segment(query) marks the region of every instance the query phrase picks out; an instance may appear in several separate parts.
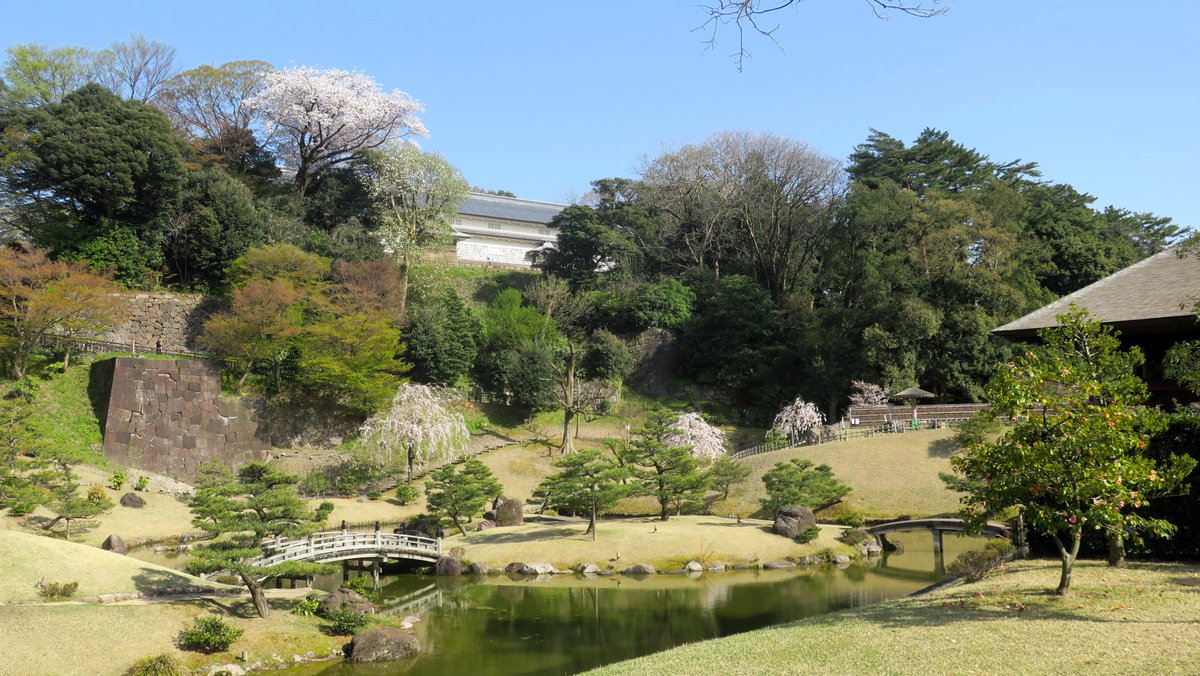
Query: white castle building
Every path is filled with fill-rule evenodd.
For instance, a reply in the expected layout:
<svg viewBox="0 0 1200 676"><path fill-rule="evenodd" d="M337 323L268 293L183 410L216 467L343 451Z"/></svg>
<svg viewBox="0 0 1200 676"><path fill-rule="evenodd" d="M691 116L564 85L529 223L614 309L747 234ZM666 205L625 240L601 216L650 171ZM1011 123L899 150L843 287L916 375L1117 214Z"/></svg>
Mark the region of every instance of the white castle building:
<svg viewBox="0 0 1200 676"><path fill-rule="evenodd" d="M561 204L532 201L472 192L460 207L452 223L456 241L456 254L458 261L503 266L530 267L540 253L555 246L558 230L549 226L552 219L566 207Z"/></svg>

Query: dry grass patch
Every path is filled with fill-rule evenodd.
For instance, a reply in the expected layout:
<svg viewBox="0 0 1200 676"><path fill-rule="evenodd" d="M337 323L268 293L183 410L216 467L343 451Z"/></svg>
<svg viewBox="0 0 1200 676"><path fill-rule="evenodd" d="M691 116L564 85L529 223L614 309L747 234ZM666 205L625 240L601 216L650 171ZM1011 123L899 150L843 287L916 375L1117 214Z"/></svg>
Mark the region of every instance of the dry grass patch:
<svg viewBox="0 0 1200 676"><path fill-rule="evenodd" d="M85 545L20 532L0 530L0 559L5 565L5 573L0 578L0 601L39 601L38 590L34 585L42 577L47 582L80 582L76 597L106 593L139 591L152 592L200 585L215 588L224 587L177 571Z"/></svg>
<svg viewBox="0 0 1200 676"><path fill-rule="evenodd" d="M1077 563L1071 597L1059 598L1045 591L1057 582L1057 562L1035 561L1012 564L983 582L805 620L789 626L760 630L682 647L596 670L597 674L688 674L704 672L706 665L720 664L723 673L785 674L858 672L865 664L885 673L942 674L983 673L1074 674L1193 673L1200 662L1200 632L1195 631L1200 592L1174 583L1175 578L1198 574L1197 566L1133 564L1125 570L1109 569L1099 562Z"/></svg>
<svg viewBox="0 0 1200 676"><path fill-rule="evenodd" d="M648 518L600 520L596 542L585 536L586 522L557 522L491 530L448 539L443 545L448 548L463 546L466 560L483 562L492 567L501 567L515 561L550 563L562 569L588 562L621 568L638 563L648 563L661 568L679 567L693 558L705 562L727 562L769 561L802 556L830 547L840 552L849 550L835 540L842 529L830 526L822 526L822 534L816 541L802 545L769 532L771 522L745 519L741 524L727 518L708 516L682 516L664 522Z"/></svg>

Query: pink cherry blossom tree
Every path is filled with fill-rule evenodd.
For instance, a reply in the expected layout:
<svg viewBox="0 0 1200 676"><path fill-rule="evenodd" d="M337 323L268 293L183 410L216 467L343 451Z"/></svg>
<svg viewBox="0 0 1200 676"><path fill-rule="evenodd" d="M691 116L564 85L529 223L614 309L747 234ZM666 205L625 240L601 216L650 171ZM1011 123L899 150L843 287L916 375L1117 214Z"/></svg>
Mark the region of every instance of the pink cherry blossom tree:
<svg viewBox="0 0 1200 676"><path fill-rule="evenodd" d="M804 435L816 428L824 425L825 417L813 403L804 401L801 397L797 397L792 403L784 407L777 415L774 420L773 427L785 434L790 442L794 443Z"/></svg>
<svg viewBox="0 0 1200 676"><path fill-rule="evenodd" d="M424 110L419 102L398 90L384 92L378 82L366 74L338 69L319 69L302 66L266 73L261 89L245 101L264 121L277 153L294 169L297 193L303 195L313 179L332 166L348 161L357 151L379 147L389 142L429 134L417 114Z"/></svg>
<svg viewBox="0 0 1200 676"><path fill-rule="evenodd" d="M852 390L850 394L850 406L855 407L887 405L890 392L887 389L879 385L864 381L852 380Z"/></svg>
<svg viewBox="0 0 1200 676"><path fill-rule="evenodd" d="M464 417L448 407L449 398L440 388L406 382L398 390L389 409L382 411L366 421L360 430L362 447L376 463L385 467L406 463L410 483L416 469L442 465L457 459L470 438Z"/></svg>
<svg viewBox="0 0 1200 676"><path fill-rule="evenodd" d="M699 413L692 412L680 415L674 422L673 426L677 431L669 435L664 441L670 446L689 446L693 456L699 459L715 460L727 453L726 440L726 435L723 430L706 422Z"/></svg>

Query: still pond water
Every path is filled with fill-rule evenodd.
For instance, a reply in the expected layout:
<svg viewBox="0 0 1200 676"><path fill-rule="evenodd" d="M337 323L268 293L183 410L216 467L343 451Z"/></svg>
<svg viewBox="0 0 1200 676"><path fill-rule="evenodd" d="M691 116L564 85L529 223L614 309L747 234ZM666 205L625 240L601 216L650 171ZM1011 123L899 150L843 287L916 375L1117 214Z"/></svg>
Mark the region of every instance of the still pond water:
<svg viewBox="0 0 1200 676"><path fill-rule="evenodd" d="M569 674L693 642L737 633L903 596L938 580L929 532L903 533L906 552L839 569L830 567L809 571L730 572L693 578L662 574L638 581L620 575L589 580L574 576L558 576L541 581L514 581L495 575L483 582L412 575L385 576L381 612L421 618L411 629L421 641L423 653L406 661L363 666L327 661L287 671L290 675L354 676L391 674L495 676L517 674L546 675ZM962 552L983 547L984 539L946 535L944 560L947 564ZM339 583L340 575L318 580L316 586L330 590ZM134 555L172 565L148 551Z"/></svg>

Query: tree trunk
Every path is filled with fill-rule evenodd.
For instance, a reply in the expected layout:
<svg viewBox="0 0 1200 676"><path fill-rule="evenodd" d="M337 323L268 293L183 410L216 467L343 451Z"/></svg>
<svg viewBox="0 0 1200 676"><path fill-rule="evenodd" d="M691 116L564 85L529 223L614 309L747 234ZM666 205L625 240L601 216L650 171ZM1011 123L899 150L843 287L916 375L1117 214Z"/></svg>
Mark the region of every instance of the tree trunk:
<svg viewBox="0 0 1200 676"><path fill-rule="evenodd" d="M560 455L574 452L573 444L573 440L570 433L570 429L571 421L575 418L575 413L570 408L564 409L563 440L560 449Z"/></svg>
<svg viewBox="0 0 1200 676"><path fill-rule="evenodd" d="M462 525L461 525L460 521L458 517L452 517L452 520L455 526L462 536L466 537L466 532Z"/></svg>
<svg viewBox="0 0 1200 676"><path fill-rule="evenodd" d="M71 354L70 342L65 343L63 364L62 368L62 372L65 373L67 372L69 366Z"/></svg>
<svg viewBox="0 0 1200 676"><path fill-rule="evenodd" d="M408 285L408 265L405 261L398 263L397 302L397 315L402 323L405 319Z"/></svg>
<svg viewBox="0 0 1200 676"><path fill-rule="evenodd" d="M669 517L669 500L660 500L660 521L668 521Z"/></svg>
<svg viewBox="0 0 1200 676"><path fill-rule="evenodd" d="M245 571L239 571L239 576L247 588L251 595L254 606L257 613L260 618L267 618L269 614L269 607L261 584L253 575Z"/></svg>
<svg viewBox="0 0 1200 676"><path fill-rule="evenodd" d="M591 508L589 524L586 532L585 530L585 535L590 533L592 541L596 541L596 531L597 509L596 501L594 498L591 502Z"/></svg>
<svg viewBox="0 0 1200 676"><path fill-rule="evenodd" d="M251 363L247 363L246 367L238 382L237 388L239 392L241 392L247 379L250 374L251 370Z"/></svg>
<svg viewBox="0 0 1200 676"><path fill-rule="evenodd" d="M1081 540L1081 532L1074 529L1071 533L1071 550L1066 548L1056 534L1052 537L1059 550L1062 565L1059 585L1055 591L1057 595L1063 596L1067 595L1071 582L1072 569L1080 548Z"/></svg>
<svg viewBox="0 0 1200 676"><path fill-rule="evenodd" d="M1107 549L1107 562L1110 567L1122 567L1125 561L1126 554L1123 536L1119 533L1112 531L1106 531Z"/></svg>

